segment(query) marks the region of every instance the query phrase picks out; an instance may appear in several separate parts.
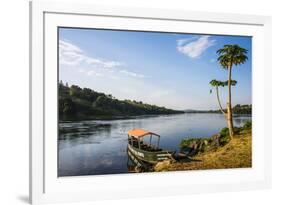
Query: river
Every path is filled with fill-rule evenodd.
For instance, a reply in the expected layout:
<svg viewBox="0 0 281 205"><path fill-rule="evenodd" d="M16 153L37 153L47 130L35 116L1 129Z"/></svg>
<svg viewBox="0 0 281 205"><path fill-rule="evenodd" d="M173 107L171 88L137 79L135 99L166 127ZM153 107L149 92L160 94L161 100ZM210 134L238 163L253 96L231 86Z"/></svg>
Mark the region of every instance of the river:
<svg viewBox="0 0 281 205"><path fill-rule="evenodd" d="M182 139L188 137L208 137L218 133L221 128L226 127L226 122L224 118L221 114L205 113L188 113L184 114L136 117L132 119L104 120L81 121L69 122L59 122L60 129L58 146L58 176L70 176L91 175L108 174L129 173L127 150L127 131L134 128L142 128L156 133L161 135L160 142L160 147L166 149L179 151L179 144ZM240 115L234 117L234 126L240 127L247 121L251 121L251 116Z"/></svg>

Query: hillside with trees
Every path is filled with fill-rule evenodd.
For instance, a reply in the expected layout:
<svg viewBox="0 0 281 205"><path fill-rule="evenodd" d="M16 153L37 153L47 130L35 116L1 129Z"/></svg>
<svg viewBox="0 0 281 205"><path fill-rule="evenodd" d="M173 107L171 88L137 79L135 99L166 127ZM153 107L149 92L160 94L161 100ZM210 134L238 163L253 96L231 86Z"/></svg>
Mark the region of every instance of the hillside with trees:
<svg viewBox="0 0 281 205"><path fill-rule="evenodd" d="M59 84L59 120L82 119L89 119L108 118L121 117L143 115L151 115L170 114L174 114L183 113L183 111L179 111L157 106L144 103L141 101L138 102L134 100L119 100L114 97L110 94L100 93L88 88L82 88L76 85L73 85L69 87L67 83L64 85L62 81Z"/></svg>
<svg viewBox="0 0 281 205"><path fill-rule="evenodd" d="M246 105L248 104L242 105L238 104L236 105L232 108L233 114L247 114L251 115L252 113L252 105ZM210 110L206 112L215 113L219 113L222 111L220 110ZM226 112L226 109L223 110Z"/></svg>

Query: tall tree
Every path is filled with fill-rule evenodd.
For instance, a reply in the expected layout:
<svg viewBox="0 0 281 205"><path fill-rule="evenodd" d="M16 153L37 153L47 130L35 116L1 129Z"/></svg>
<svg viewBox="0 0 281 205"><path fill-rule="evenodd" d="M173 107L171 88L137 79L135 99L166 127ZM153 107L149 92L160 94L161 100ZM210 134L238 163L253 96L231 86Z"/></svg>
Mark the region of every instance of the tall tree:
<svg viewBox="0 0 281 205"><path fill-rule="evenodd" d="M242 64L244 64L247 60L248 59L247 54L248 51L244 48L243 48L238 45L234 44L235 45L224 45L224 47L218 50L217 53L219 56L217 60L224 69L228 70L228 92L227 113L227 122L229 130L230 137L233 138L234 133L233 130L233 119L231 102L232 98L231 93L232 73L232 69L234 65L236 66Z"/></svg>
<svg viewBox="0 0 281 205"><path fill-rule="evenodd" d="M210 85L215 88L217 100L219 105L220 110L227 120L227 114L223 108L220 100L219 93L219 87L224 87L228 85L228 81L219 81L214 79L210 81ZM232 87L233 85L234 87L237 83L237 81L233 80L231 82ZM212 90L209 91L212 92Z"/></svg>

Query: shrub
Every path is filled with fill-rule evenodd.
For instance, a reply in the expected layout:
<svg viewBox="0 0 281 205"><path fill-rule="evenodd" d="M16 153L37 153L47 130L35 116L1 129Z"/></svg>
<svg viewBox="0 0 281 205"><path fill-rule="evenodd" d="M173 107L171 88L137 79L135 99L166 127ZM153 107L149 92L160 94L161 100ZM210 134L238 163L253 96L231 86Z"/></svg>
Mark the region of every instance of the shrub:
<svg viewBox="0 0 281 205"><path fill-rule="evenodd" d="M226 126L224 129L223 127L220 131L220 135L222 136L226 136L229 135L229 130Z"/></svg>
<svg viewBox="0 0 281 205"><path fill-rule="evenodd" d="M252 127L252 122L248 121L243 125L243 129L251 129Z"/></svg>
<svg viewBox="0 0 281 205"><path fill-rule="evenodd" d="M230 141L229 130L226 126L225 128L222 128L220 132L219 144L223 146L229 142Z"/></svg>
<svg viewBox="0 0 281 205"><path fill-rule="evenodd" d="M202 137L194 138L188 137L190 138L183 139L181 140L180 145L180 146L182 149L192 147L190 146L194 145L194 143L198 144L202 142L208 141L209 138Z"/></svg>
<svg viewBox="0 0 281 205"><path fill-rule="evenodd" d="M230 140L230 136L228 135L221 136L223 135L221 135L219 139L219 144L222 146L226 145Z"/></svg>
<svg viewBox="0 0 281 205"><path fill-rule="evenodd" d="M229 136L229 130L226 126L225 128L222 128L220 132L220 135L224 137L227 136ZM234 134L238 134L241 130L243 128L237 127L235 127L233 128Z"/></svg>
<svg viewBox="0 0 281 205"><path fill-rule="evenodd" d="M180 143L180 147L182 148L186 148L191 146L190 145L192 144L192 142L199 140L195 138L185 138L187 139L182 139Z"/></svg>

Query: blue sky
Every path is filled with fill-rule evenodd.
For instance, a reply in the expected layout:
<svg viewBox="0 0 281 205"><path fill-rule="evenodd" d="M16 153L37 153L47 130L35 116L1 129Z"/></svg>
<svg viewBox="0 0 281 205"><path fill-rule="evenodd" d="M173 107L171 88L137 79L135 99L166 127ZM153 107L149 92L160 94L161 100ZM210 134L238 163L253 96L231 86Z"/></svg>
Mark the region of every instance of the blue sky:
<svg viewBox="0 0 281 205"><path fill-rule="evenodd" d="M75 84L81 87L87 87L99 92L110 94L119 99L130 99L175 109L218 109L216 98L214 94L210 94L210 87L209 83L211 79L227 80L227 71L223 69L216 61L217 57L216 51L226 44L237 44L244 48L248 49L248 60L245 64L233 68L233 79L238 81L237 85L233 88L233 104L251 104L252 65L251 62L251 37L190 34L163 33L155 32L143 32L121 31L86 29L59 28L59 79L71 85ZM222 88L220 92L223 104L226 105L227 88Z"/></svg>

